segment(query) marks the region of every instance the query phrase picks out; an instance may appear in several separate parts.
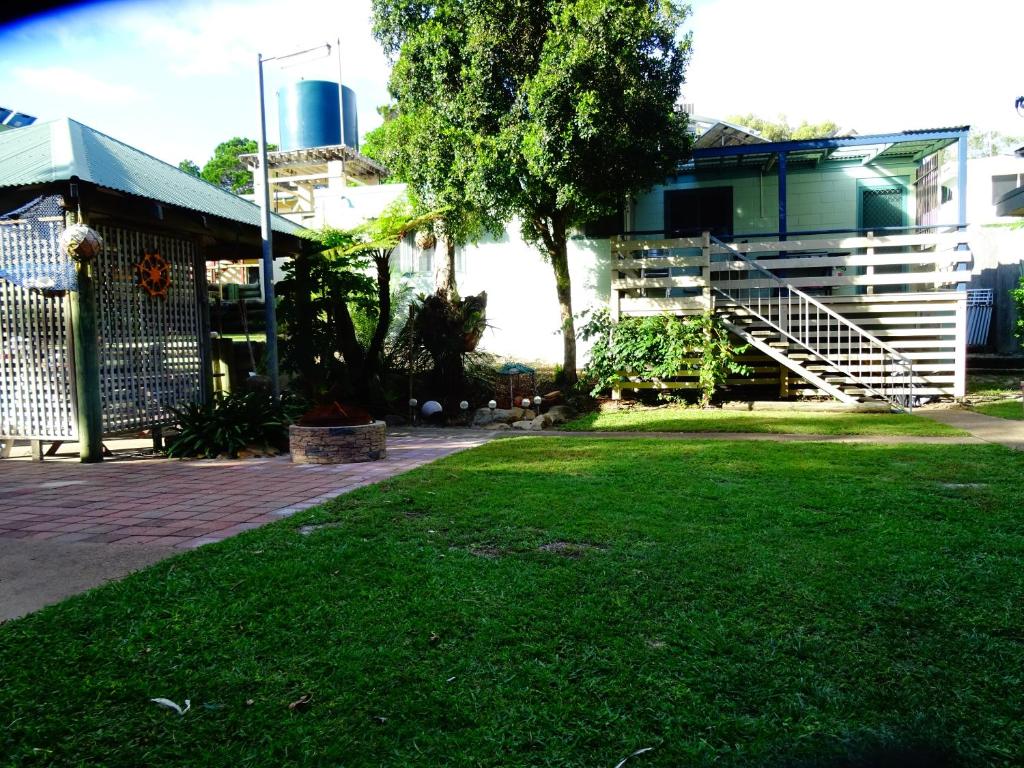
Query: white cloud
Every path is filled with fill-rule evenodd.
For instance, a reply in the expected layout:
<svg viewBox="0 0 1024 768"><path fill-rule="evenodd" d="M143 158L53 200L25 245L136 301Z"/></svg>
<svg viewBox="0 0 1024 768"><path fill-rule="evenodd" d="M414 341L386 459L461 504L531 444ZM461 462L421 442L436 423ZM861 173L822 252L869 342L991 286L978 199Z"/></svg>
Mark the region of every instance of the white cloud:
<svg viewBox="0 0 1024 768"><path fill-rule="evenodd" d="M39 67L17 66L12 71L13 78L21 85L34 91L45 93L51 99L71 99L77 101L90 101L114 104L115 103L137 102L145 96L131 86L101 79L84 71L67 66L53 66Z"/></svg>

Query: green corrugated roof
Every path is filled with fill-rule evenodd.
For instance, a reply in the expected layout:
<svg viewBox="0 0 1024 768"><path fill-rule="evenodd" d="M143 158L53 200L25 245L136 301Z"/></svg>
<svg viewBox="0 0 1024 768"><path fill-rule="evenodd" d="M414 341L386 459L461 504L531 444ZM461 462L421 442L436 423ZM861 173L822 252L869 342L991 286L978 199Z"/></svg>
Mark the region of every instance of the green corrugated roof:
<svg viewBox="0 0 1024 768"><path fill-rule="evenodd" d="M66 180L74 176L97 185L254 226L260 227L260 210L256 205L145 153L69 118L63 118L0 133L0 188ZM272 218L274 232L297 235L305 228L275 214Z"/></svg>

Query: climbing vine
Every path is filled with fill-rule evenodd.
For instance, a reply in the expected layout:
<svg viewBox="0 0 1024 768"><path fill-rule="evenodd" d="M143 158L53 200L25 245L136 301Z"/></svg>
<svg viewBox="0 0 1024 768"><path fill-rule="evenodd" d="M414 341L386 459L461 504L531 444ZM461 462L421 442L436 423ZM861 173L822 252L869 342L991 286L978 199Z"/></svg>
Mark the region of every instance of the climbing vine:
<svg viewBox="0 0 1024 768"><path fill-rule="evenodd" d="M686 373L695 373L699 384L700 404L704 407L709 405L715 390L724 383L729 374L746 375L750 369L736 360L746 350L746 346L735 346L730 339L728 332L712 312L683 318L670 316L630 317L613 324L606 308L586 313L580 332L581 338L594 340L585 374L594 384L591 394L596 395L611 388L627 375L649 380L674 378Z"/></svg>

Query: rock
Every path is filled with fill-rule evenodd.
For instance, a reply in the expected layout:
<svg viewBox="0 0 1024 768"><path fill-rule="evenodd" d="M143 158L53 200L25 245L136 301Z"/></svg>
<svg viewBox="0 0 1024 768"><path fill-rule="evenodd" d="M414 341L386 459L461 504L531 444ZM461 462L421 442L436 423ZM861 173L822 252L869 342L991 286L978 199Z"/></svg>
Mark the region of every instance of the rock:
<svg viewBox="0 0 1024 768"><path fill-rule="evenodd" d="M525 411L521 408L516 406L508 410L511 418L510 419L511 421L522 420L524 417Z"/></svg>
<svg viewBox="0 0 1024 768"><path fill-rule="evenodd" d="M472 424L478 427L485 426L491 424L495 419L490 409L486 407L482 407L477 409L474 414Z"/></svg>
<svg viewBox="0 0 1024 768"><path fill-rule="evenodd" d="M722 410L733 411L748 411L752 410L750 402L742 401L731 401L723 403Z"/></svg>
<svg viewBox="0 0 1024 768"><path fill-rule="evenodd" d="M540 414L532 419L531 423L534 430L539 430L548 428L552 426L552 420L549 414Z"/></svg>
<svg viewBox="0 0 1024 768"><path fill-rule="evenodd" d="M498 430L510 430L511 428L508 424L496 421L491 423L484 426L484 429L497 431Z"/></svg>
<svg viewBox="0 0 1024 768"><path fill-rule="evenodd" d="M533 422L525 420L514 421L511 428L514 430L521 430L528 431L533 429Z"/></svg>
<svg viewBox="0 0 1024 768"><path fill-rule="evenodd" d="M557 405L550 408L546 414L550 419L552 424L555 425L570 421L576 417L576 413L574 409L566 405Z"/></svg>
<svg viewBox="0 0 1024 768"><path fill-rule="evenodd" d="M522 417L523 420L533 420L537 415L532 409L524 410Z"/></svg>

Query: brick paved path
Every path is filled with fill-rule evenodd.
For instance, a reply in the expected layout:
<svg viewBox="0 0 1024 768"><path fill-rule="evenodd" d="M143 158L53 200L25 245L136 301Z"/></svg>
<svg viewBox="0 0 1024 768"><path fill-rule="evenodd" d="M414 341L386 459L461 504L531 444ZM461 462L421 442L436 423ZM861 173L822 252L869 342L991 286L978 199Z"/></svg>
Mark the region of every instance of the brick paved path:
<svg viewBox="0 0 1024 768"><path fill-rule="evenodd" d="M391 432L388 437L386 461L344 465L292 465L287 457L230 461L177 461L162 459L125 459L90 465L61 461L33 462L9 459L0 460L0 539L46 540L61 543L145 544L163 547L190 548L221 539L267 523L359 487L385 479L442 457L484 443L495 434L481 431L424 429Z"/></svg>

